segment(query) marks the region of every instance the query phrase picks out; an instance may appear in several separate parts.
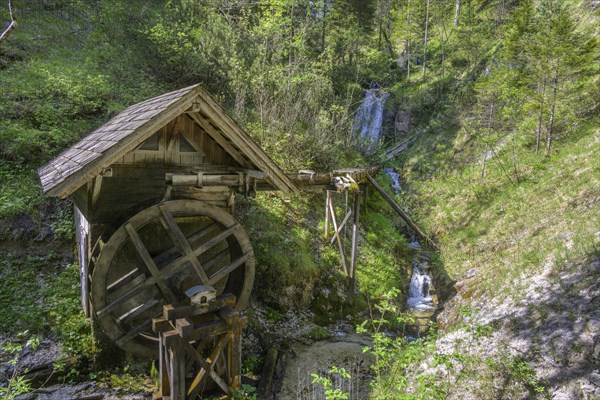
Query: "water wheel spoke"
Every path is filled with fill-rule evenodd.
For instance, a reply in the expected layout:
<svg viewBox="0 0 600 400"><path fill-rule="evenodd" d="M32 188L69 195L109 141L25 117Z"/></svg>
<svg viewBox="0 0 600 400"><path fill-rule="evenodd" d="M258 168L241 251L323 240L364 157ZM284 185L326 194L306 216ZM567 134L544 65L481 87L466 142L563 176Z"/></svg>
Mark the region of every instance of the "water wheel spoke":
<svg viewBox="0 0 600 400"><path fill-rule="evenodd" d="M162 278L160 272L153 259L144 245L135 229L130 222L126 222L125 228L128 235L134 246L144 262L145 269L148 273L145 275L152 275L155 279L156 283L164 297L166 298L168 302L172 303L176 301L176 297L172 290Z"/></svg>
<svg viewBox="0 0 600 400"><path fill-rule="evenodd" d="M171 213L164 204L159 206L162 216L161 221L171 239L175 245L187 259L187 260L191 262L192 266L203 284L207 284L208 278L201 264L195 255L189 243L180 228L175 221Z"/></svg>
<svg viewBox="0 0 600 400"><path fill-rule="evenodd" d="M198 232L192 235L188 238L188 242L193 243L212 233L214 231L218 229L218 224L212 223L205 227ZM175 246L155 258L157 265L163 264L163 263L172 259L172 258L180 253Z"/></svg>
<svg viewBox="0 0 600 400"><path fill-rule="evenodd" d="M208 285L212 286L228 275L241 265L248 259L249 255L246 254L220 269L210 277L208 281Z"/></svg>

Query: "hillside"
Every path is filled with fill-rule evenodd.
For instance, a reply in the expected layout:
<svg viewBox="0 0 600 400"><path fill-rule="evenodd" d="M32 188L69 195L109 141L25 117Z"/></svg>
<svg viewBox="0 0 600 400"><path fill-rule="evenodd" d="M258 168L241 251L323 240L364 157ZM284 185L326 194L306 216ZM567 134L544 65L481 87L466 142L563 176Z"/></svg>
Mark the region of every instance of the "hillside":
<svg viewBox="0 0 600 400"><path fill-rule="evenodd" d="M0 257L0 341L5 361L14 356L33 364L67 355L84 360L66 375L71 388L90 382L107 388L106 399L119 391L133 398L147 397L151 386L148 363L126 360L100 338L79 308L79 279L73 255L72 203L44 197L35 169L129 105L194 83L202 83L265 151L288 172L380 164L400 174L400 189L393 197L440 246L436 252L414 246L414 234L373 189L369 191L369 209L361 216L357 292L353 302L345 289L339 254L323 237L323 194L259 194L256 199L240 199L236 215L252 236L258 264L244 354L245 376L257 375L271 345L335 337L340 327L360 326L370 332L375 363L368 374L371 399L487 399L520 398L600 399L600 101L600 9L594 1L556 0L384 1L225 0L205 1L10 1L16 25L0 42ZM417 341L414 316L406 304L412 265L425 264L440 301L427 333ZM369 88L384 95L382 138L366 151L356 143L357 113ZM11 399L19 390L6 362L1 369L0 395ZM10 345L38 337L49 359ZM390 178L382 171L375 177L391 195ZM406 149L386 158L386 150L406 141ZM0 26L8 26L11 17L3 5ZM311 371L336 380L326 371Z"/></svg>

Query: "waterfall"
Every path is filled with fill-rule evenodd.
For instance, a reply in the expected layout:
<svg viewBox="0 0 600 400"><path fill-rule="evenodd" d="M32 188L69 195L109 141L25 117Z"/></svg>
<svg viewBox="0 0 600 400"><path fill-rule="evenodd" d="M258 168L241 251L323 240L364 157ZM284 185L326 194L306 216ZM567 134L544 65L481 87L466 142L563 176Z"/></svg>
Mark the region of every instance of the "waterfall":
<svg viewBox="0 0 600 400"><path fill-rule="evenodd" d="M371 84L371 86L365 93L365 97L357 112L353 129L355 138L365 154L370 155L373 153L380 141L382 132L382 123L384 106L389 94L381 91L375 84Z"/></svg>
<svg viewBox="0 0 600 400"><path fill-rule="evenodd" d="M428 310L435 307L430 293L431 285L431 277L422 269L420 264L414 263L413 265L408 297L407 302L409 307L414 310Z"/></svg>
<svg viewBox="0 0 600 400"><path fill-rule="evenodd" d="M400 181L399 183L400 174L396 172L393 168L386 167L385 169L384 167L384 171L392 180L391 188L397 193L400 189Z"/></svg>

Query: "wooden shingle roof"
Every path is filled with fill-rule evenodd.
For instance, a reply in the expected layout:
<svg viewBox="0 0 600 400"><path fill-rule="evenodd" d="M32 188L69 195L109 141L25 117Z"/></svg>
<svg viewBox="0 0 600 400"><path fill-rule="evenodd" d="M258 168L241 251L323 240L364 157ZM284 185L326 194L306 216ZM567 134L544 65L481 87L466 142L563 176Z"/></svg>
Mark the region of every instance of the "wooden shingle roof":
<svg viewBox="0 0 600 400"><path fill-rule="evenodd" d="M201 109L210 121L210 128L219 132L214 134L222 136L232 151L238 150L251 166L268 174L267 180L275 187L287 193L294 192L298 190L285 174L270 158L239 126L209 94L201 85L194 85L153 98L129 107L62 153L47 164L39 168L38 172L44 192L51 196L65 198L123 156L133 150L169 121L192 108Z"/></svg>

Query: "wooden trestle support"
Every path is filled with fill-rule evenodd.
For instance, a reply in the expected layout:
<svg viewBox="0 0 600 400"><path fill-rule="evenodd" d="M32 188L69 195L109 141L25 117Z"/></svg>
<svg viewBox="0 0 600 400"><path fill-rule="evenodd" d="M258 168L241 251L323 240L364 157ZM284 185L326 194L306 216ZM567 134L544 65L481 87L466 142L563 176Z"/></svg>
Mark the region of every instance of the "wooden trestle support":
<svg viewBox="0 0 600 400"><path fill-rule="evenodd" d="M334 227L333 235L330 239L330 244L337 242L338 247L344 272L348 282L349 292L352 297L355 287L356 263L358 256L358 238L359 224L360 202L360 191L356 189L353 193L352 209L348 209L348 200L349 190L345 190L346 200L346 214L339 225L337 219L334 202L334 195L340 191L336 191L326 190L325 221L325 237L329 240L330 232L330 224ZM350 262L347 260L343 237L343 231L352 216L352 228L351 245Z"/></svg>
<svg viewBox="0 0 600 400"><path fill-rule="evenodd" d="M241 334L247 323L247 317L234 309L236 297L228 293L217 297L213 300L200 305L164 305L162 317L153 319L152 324L154 332L158 334L159 361L159 385L153 399L170 400L192 400L210 393L219 392L229 398L241 385Z"/></svg>

